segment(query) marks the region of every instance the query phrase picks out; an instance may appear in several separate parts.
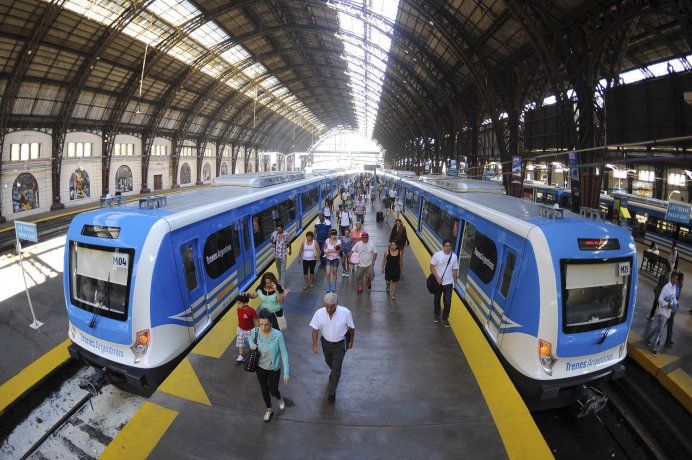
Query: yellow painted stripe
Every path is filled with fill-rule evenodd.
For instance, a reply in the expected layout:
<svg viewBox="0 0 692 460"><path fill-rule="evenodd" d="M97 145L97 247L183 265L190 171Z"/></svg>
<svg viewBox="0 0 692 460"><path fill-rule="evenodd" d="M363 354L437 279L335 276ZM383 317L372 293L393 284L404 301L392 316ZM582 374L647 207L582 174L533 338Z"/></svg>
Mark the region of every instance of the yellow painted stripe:
<svg viewBox="0 0 692 460"><path fill-rule="evenodd" d="M688 412L692 412L692 378L683 368L678 368L669 373L659 372L657 378L662 385L686 408Z"/></svg>
<svg viewBox="0 0 692 460"><path fill-rule="evenodd" d="M27 220L26 222L36 223L53 220L59 218L93 210L100 209L97 203L97 205L70 211L33 220ZM136 198L125 199L124 203L136 202L140 197L158 195L165 195L165 196L202 189L210 187L210 185L206 185L202 186L198 186L193 188L185 188L166 191L149 195L136 195ZM10 225L0 230L0 233L6 232L14 229L14 225Z"/></svg>
<svg viewBox="0 0 692 460"><path fill-rule="evenodd" d="M150 402L145 402L133 417L117 435L100 456L100 460L119 460L126 459L131 460L146 459L151 453L177 416L178 412Z"/></svg>
<svg viewBox="0 0 692 460"><path fill-rule="evenodd" d="M550 450L527 408L490 345L456 292L453 296L450 322L453 331L479 385L499 433L509 458L529 458L534 459L553 458ZM407 222L405 220L412 249L424 273L428 273L430 254Z"/></svg>
<svg viewBox="0 0 692 460"><path fill-rule="evenodd" d="M643 341L633 344L628 342L628 353L642 368L655 377L656 377L661 369L680 359L679 356L672 355L661 352L656 356L653 355Z"/></svg>
<svg viewBox="0 0 692 460"><path fill-rule="evenodd" d="M159 387L158 390L181 398L210 406L211 403L192 365L187 357L185 357Z"/></svg>
<svg viewBox="0 0 692 460"><path fill-rule="evenodd" d="M68 339L63 342L42 356L22 370L18 374L11 378L0 387L0 415L12 404L56 369L70 358L67 348L71 341Z"/></svg>

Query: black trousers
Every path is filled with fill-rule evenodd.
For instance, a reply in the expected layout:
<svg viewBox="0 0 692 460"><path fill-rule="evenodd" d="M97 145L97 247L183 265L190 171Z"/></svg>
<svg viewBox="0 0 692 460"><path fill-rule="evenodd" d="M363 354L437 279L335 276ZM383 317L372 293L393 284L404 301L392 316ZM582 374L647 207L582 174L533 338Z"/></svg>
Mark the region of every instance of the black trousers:
<svg viewBox="0 0 692 460"><path fill-rule="evenodd" d="M441 309L441 299L444 303L444 308L442 312L442 317L444 320L448 320L450 314L451 306L451 300L453 288L453 284L446 285L442 285L436 292L434 296L434 317L440 317Z"/></svg>
<svg viewBox="0 0 692 460"><path fill-rule="evenodd" d="M258 366L256 372L265 404L268 409L272 408L271 395L280 400L282 398L278 388L281 370L266 370Z"/></svg>
<svg viewBox="0 0 692 460"><path fill-rule="evenodd" d="M303 271L304 275L308 275L309 274L314 275L314 273L317 261L315 260L304 260L302 261L303 265Z"/></svg>
<svg viewBox="0 0 692 460"><path fill-rule="evenodd" d="M328 395L335 395L340 378L343 360L345 356L347 343L345 339L336 343L329 342L322 337L321 340L323 353L326 363L331 370L329 378L328 391Z"/></svg>

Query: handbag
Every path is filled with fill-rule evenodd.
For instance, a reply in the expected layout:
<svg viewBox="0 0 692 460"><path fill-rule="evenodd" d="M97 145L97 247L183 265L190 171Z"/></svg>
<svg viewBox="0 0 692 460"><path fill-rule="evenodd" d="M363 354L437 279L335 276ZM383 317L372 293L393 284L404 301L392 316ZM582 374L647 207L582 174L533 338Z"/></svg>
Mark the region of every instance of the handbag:
<svg viewBox="0 0 692 460"><path fill-rule="evenodd" d="M431 273L426 280L426 286L430 294L436 294L436 293L440 287L440 285L437 281L436 277ZM455 254L451 253L446 266L440 279L443 279L452 257Z"/></svg>
<svg viewBox="0 0 692 460"><path fill-rule="evenodd" d="M274 313L277 323L281 332L287 329L287 323L285 315L279 316Z"/></svg>
<svg viewBox="0 0 692 460"><path fill-rule="evenodd" d="M349 259L349 260L351 264L358 265L360 261L360 253L353 251L352 252Z"/></svg>
<svg viewBox="0 0 692 460"><path fill-rule="evenodd" d="M245 371L250 372L255 372L258 366L260 356L258 340L258 335L259 329L255 327L255 343L258 347L250 350L245 361L244 366Z"/></svg>

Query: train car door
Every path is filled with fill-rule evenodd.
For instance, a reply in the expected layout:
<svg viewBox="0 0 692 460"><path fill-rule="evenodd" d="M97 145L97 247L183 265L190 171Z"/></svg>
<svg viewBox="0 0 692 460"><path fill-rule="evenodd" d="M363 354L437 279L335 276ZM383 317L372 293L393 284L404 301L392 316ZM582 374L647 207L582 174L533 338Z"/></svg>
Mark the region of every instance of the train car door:
<svg viewBox="0 0 692 460"><path fill-rule="evenodd" d="M195 336L199 335L206 327L210 323L210 319L208 311L207 292L204 278L201 272L202 260L198 250L198 239L193 239L182 244L180 257L181 256L186 286L187 301L190 306L194 323Z"/></svg>
<svg viewBox="0 0 692 460"><path fill-rule="evenodd" d="M238 290L245 289L247 284L249 284L254 278L255 256L253 248L252 233L252 221L250 216L245 216L240 222L240 237L242 249L242 262L237 262L238 272Z"/></svg>
<svg viewBox="0 0 692 460"><path fill-rule="evenodd" d="M492 305L489 311L486 328L493 339L497 343L501 325L507 310L511 305L511 300L513 297L514 285L513 281L517 259L516 252L504 244L502 254L503 254L500 265L497 270L499 274L495 282L495 287L492 294Z"/></svg>

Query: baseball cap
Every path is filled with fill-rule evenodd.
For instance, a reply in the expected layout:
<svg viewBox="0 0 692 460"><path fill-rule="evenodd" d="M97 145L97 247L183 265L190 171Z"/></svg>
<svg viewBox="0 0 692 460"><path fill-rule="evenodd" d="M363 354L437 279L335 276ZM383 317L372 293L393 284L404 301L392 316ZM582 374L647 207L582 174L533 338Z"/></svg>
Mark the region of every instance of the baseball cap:
<svg viewBox="0 0 692 460"><path fill-rule="evenodd" d="M369 234L367 232L363 232L361 235L361 238L365 237L369 237Z"/></svg>

